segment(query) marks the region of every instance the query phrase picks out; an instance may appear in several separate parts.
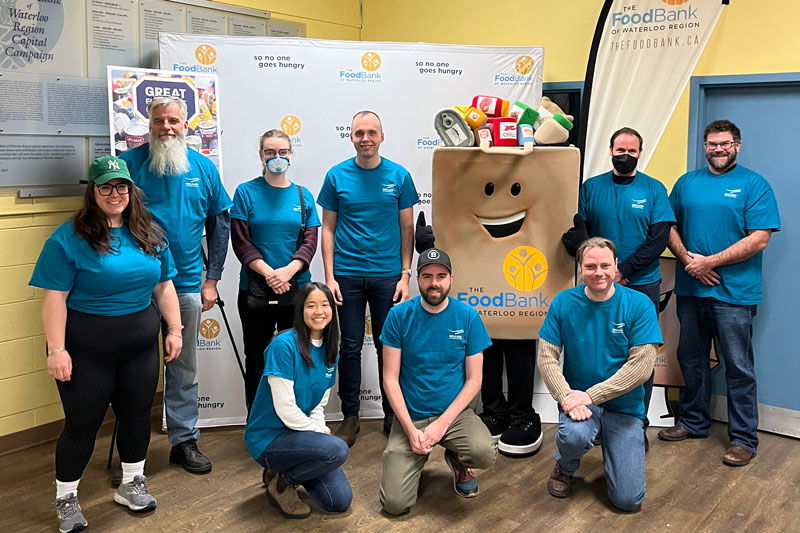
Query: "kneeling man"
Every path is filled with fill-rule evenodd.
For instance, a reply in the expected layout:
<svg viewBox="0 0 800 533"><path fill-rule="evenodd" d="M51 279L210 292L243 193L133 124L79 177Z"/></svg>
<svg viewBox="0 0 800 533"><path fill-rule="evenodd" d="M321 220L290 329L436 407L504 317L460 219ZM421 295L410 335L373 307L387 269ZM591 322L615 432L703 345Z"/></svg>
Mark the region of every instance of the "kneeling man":
<svg viewBox="0 0 800 533"><path fill-rule="evenodd" d="M561 498L569 494L573 478L582 457L599 440L602 444L603 458L609 498L614 506L624 511L636 511L645 498L645 445L643 429L645 412L643 383L651 376L658 346L662 340L654 307L647 296L613 282L617 271L616 248L610 240L597 237L584 241L578 249L576 256L584 284L561 292L554 299L539 333L538 365L545 384L559 405L559 427L556 437L555 467L548 482L550 495ZM558 363L562 346L564 350L563 372Z"/></svg>
<svg viewBox="0 0 800 533"><path fill-rule="evenodd" d="M455 492L465 498L477 496L479 486L470 468L488 468L496 460L496 446L487 428L469 406L481 389L483 350L492 344L476 310L448 297L452 279L450 259L444 251L433 248L422 253L418 258L417 274L420 296L395 306L388 314L381 336L384 347L384 388L396 417L383 458L380 500L383 508L388 514L397 515L407 512L416 501L421 471L435 445L440 443L445 449L445 460L453 472Z"/></svg>

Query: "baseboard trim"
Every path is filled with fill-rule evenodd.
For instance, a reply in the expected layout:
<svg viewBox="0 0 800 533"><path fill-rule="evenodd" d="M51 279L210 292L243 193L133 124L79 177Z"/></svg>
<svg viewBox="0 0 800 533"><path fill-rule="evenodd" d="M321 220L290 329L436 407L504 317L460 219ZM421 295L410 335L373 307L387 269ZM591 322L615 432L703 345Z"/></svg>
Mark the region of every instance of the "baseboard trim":
<svg viewBox="0 0 800 533"><path fill-rule="evenodd" d="M759 420L758 430L795 438L800 438L800 411L761 404L758 404ZM713 394L711 400L711 419L727 423L728 422L727 411L727 396Z"/></svg>
<svg viewBox="0 0 800 533"><path fill-rule="evenodd" d="M0 437L0 456L5 455L46 443L57 440L63 430L64 419ZM114 415L110 405L97 436L104 436L110 434L113 429ZM151 413L152 419L160 421L162 414L163 393L159 390L155 395Z"/></svg>

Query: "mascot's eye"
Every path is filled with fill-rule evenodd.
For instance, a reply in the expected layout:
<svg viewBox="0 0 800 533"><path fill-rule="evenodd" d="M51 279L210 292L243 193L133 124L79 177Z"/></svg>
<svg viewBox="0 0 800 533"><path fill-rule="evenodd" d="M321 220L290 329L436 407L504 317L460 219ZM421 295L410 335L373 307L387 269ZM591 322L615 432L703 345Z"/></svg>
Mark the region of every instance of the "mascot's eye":
<svg viewBox="0 0 800 533"><path fill-rule="evenodd" d="M511 193L513 196L517 196L520 194L521 190L521 185L518 183L514 183L511 187Z"/></svg>
<svg viewBox="0 0 800 533"><path fill-rule="evenodd" d="M485 193L488 197L489 196L493 195L494 191L494 185L492 182L488 182L485 186Z"/></svg>

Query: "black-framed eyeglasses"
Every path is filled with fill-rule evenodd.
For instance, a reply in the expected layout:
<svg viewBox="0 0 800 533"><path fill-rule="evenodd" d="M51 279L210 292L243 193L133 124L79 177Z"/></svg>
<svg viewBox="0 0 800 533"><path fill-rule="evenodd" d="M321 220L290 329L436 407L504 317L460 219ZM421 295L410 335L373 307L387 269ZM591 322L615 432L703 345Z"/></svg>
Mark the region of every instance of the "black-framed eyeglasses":
<svg viewBox="0 0 800 533"><path fill-rule="evenodd" d="M732 146L736 145L740 141L724 141L719 143L713 142L704 142L705 147L710 150L715 150L719 147L725 150L729 150Z"/></svg>
<svg viewBox="0 0 800 533"><path fill-rule="evenodd" d="M125 195L129 193L130 189L130 183L119 183L114 185L106 183L107 184L98 185L96 186L98 193L102 196L110 196L115 188L119 195Z"/></svg>
<svg viewBox="0 0 800 533"><path fill-rule="evenodd" d="M281 149L277 151L269 149L263 150L264 157L271 158L277 155L281 157L288 157L291 153L291 149Z"/></svg>

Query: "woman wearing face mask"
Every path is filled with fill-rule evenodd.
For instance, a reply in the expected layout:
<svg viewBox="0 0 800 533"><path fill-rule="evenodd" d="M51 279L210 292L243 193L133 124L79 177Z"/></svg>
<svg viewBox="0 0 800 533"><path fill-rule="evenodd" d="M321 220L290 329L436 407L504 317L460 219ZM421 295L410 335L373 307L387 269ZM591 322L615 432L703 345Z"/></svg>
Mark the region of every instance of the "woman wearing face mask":
<svg viewBox="0 0 800 533"><path fill-rule="evenodd" d="M261 135L259 153L262 164L262 175L239 185L236 190L231 215L231 234L233 249L242 264L239 289L238 308L243 330L246 373L245 385L246 403L249 410L253 402L264 366L264 351L276 330L281 331L292 326L293 309L290 298L257 298L252 295L250 276L262 276L275 296L302 289L311 280L308 268L317 248L318 229L320 223L315 207L315 201L310 191L289 181L286 175L292 158L291 140L283 131L272 129ZM287 303L269 304L284 299Z"/></svg>

